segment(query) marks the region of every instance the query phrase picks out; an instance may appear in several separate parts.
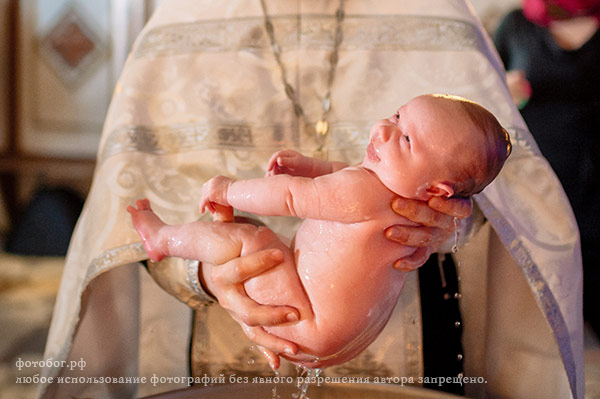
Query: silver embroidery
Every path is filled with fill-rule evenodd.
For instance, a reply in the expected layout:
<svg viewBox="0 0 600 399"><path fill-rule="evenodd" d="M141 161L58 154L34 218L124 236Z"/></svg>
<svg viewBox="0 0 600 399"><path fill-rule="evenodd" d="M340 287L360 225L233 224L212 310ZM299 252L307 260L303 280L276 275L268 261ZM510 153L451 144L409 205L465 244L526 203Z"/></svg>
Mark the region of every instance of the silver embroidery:
<svg viewBox="0 0 600 399"><path fill-rule="evenodd" d="M186 260L186 280L195 293L199 298L201 302L208 303L215 303L215 300L208 295L204 290L199 280L198 273L200 262L196 260Z"/></svg>
<svg viewBox="0 0 600 399"><path fill-rule="evenodd" d="M110 133L99 157L99 164L111 156L125 152L141 152L155 155L177 153L188 151L210 149L250 150L252 149L273 151L287 147L293 147L301 149L312 149L314 145L311 141L299 144L294 142L295 134L281 125L269 126L260 126L225 124L190 124L188 125L156 126L119 126ZM368 137L365 133L369 130L370 122L359 121L347 123L338 123L332 122L331 133L330 151L357 148L364 149L367 144ZM279 136L277 141L272 139Z"/></svg>
<svg viewBox="0 0 600 399"><path fill-rule="evenodd" d="M339 50L409 50L413 49L426 50L455 50L482 49L486 48L475 26L465 21L452 19L418 16L352 15L345 18L344 27L344 40ZM263 19L258 17L227 20L213 20L183 24L161 26L148 32L135 51L134 57L138 57L181 54L199 52L213 52L270 50L270 44L263 28ZM292 50L300 48L323 49L327 50L331 48L336 25L334 17L329 15L303 15L299 23L298 17L286 16L273 17L272 21L280 44L284 50Z"/></svg>
<svg viewBox="0 0 600 399"><path fill-rule="evenodd" d="M148 257L141 243L137 243L129 244L107 250L103 254L92 261L89 268L85 279L86 283L83 285L86 286L93 279L102 273L105 272L114 267L137 262L147 259Z"/></svg>

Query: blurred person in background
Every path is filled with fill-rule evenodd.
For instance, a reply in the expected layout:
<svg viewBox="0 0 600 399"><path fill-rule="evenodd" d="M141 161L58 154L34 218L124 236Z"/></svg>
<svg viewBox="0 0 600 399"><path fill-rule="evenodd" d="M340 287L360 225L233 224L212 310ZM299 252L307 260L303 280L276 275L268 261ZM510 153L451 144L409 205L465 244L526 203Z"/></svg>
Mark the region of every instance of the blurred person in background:
<svg viewBox="0 0 600 399"><path fill-rule="evenodd" d="M563 186L571 204L580 230L584 275L584 318L600 337L600 290L600 251L600 135L600 19L600 0L523 0L522 9L513 10L505 16L494 37L494 42L507 70L507 81L512 97L542 153L547 159Z"/></svg>

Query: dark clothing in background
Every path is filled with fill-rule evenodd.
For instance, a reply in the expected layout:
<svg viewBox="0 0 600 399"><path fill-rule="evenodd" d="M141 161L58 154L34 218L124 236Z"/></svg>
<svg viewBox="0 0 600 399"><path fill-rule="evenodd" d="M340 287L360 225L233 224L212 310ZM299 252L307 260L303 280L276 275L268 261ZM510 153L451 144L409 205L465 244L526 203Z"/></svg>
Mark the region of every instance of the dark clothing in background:
<svg viewBox="0 0 600 399"><path fill-rule="evenodd" d="M79 194L68 188L59 188L41 187L36 192L22 214L17 218L17 222L8 235L5 250L8 252L23 255L46 256L66 256L72 234L83 207L84 201Z"/></svg>
<svg viewBox="0 0 600 399"><path fill-rule="evenodd" d="M596 332L600 333L600 309L591 309L597 305L597 288L600 283L600 257L597 252L600 245L600 29L583 46L575 50L565 50L558 45L548 29L537 25L526 19L521 10L511 11L504 19L495 34L495 44L507 70L523 69L532 89L532 95L521 112L542 153L547 159L560 180L571 203L581 234L584 271L584 306L585 318L591 322Z"/></svg>
<svg viewBox="0 0 600 399"><path fill-rule="evenodd" d="M534 24L525 18L519 9L507 15L498 29L495 38L495 44L507 70L522 69L532 86L532 96L521 112L542 153L548 160L561 182L574 210L583 239L600 239L600 30L579 49L570 51L560 48L546 28Z"/></svg>

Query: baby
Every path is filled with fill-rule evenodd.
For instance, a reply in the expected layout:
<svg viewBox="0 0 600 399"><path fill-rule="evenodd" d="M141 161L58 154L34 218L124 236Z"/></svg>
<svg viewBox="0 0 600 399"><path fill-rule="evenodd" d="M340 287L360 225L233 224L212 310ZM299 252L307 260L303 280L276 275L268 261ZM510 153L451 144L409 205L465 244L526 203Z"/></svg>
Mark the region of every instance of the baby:
<svg viewBox="0 0 600 399"><path fill-rule="evenodd" d="M213 212L223 206L261 215L289 215L304 218L291 245L287 245L268 228L244 224L213 222L197 222L179 226L165 225L152 211L147 200L137 201L138 209L129 207L133 222L151 259L158 260L166 256L174 256L216 264L262 249L277 248L284 252L284 263L244 283L248 295L258 303L269 305L288 305L298 309L300 318L285 324L264 328L267 332L296 343L300 349L296 355L282 354L285 358L309 367L322 367L347 361L359 354L376 338L387 322L401 292L407 273L393 269L393 261L413 253L414 248L400 246L384 237L385 228L402 220L389 206L393 198L399 196L426 201L433 196L466 197L479 192L495 178L511 150L510 138L491 113L475 103L461 98L444 95L422 95L402 106L393 116L375 123L370 132L370 140L363 163L351 167L305 157L290 149L274 154L268 165L267 177L240 181L218 176L204 184L200 209Z"/></svg>

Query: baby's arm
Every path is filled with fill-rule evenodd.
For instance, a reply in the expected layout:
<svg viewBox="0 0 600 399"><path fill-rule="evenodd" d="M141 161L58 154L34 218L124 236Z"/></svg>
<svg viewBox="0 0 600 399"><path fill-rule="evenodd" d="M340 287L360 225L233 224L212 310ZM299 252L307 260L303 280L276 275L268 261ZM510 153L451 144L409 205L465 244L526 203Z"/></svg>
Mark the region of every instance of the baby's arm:
<svg viewBox="0 0 600 399"><path fill-rule="evenodd" d="M383 187L377 178L368 172L359 168L347 168L335 173L322 176L315 179L285 175L279 175L256 179L237 181L221 176L213 178L203 186L203 196L199 206L202 213L207 207L212 213L215 207L210 203L216 203L259 215L294 216L304 218L337 221L347 223L363 221L373 216L374 212L380 209L380 190L373 190L375 186Z"/></svg>
<svg viewBox="0 0 600 399"><path fill-rule="evenodd" d="M334 161L328 161L307 157L294 150L285 150L274 153L268 162L266 176L272 176L282 174L286 174L294 176L310 177L313 178L338 171L348 166L346 163Z"/></svg>

